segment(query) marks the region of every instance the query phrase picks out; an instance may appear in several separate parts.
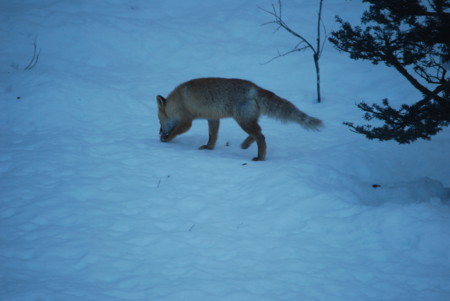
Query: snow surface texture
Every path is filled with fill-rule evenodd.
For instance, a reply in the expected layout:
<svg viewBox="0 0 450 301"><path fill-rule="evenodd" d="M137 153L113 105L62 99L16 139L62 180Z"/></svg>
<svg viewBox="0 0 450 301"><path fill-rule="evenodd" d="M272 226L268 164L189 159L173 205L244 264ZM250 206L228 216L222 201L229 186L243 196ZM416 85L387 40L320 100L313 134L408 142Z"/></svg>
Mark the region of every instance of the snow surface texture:
<svg viewBox="0 0 450 301"><path fill-rule="evenodd" d="M370 141L347 130L342 121L362 122L361 113L354 104L360 101L378 102L385 97L398 104L419 95L395 70L350 59L327 45L321 61L324 103L316 105L313 61L310 53L296 53L263 65L279 52L288 51L298 42L290 35L264 24L272 18L258 7L270 9L273 0L188 1L1 0L0 5L0 271L0 301L74 301L187 300L191 301L234 300L359 300L450 300L450 161L450 130L445 130L429 142L420 141L411 145ZM235 77L248 79L288 99L310 115L323 119L326 126L320 133L306 131L294 124L284 124L263 117L260 122L268 144L267 162L251 162L257 146L242 151L238 146L246 135L232 120L223 120L216 150L199 152L196 148L207 141L207 122L196 120L191 131L166 144L159 142L155 95L166 95L181 82L201 76ZM284 19L294 28L314 40L317 0L284 1ZM358 21L364 6L355 1L336 0L324 3L324 21L328 32L336 28L334 15L338 14L347 20ZM40 53L35 68L24 70L32 58L34 40Z"/></svg>

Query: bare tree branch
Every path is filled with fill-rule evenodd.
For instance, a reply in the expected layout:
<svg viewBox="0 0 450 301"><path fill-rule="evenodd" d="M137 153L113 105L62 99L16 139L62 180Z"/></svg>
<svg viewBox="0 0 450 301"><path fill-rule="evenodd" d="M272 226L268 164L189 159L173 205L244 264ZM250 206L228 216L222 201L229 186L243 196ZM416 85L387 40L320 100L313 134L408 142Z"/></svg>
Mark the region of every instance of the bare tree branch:
<svg viewBox="0 0 450 301"><path fill-rule="evenodd" d="M24 69L26 71L33 69L37 64L39 59L41 49L40 51L40 48L38 52L37 47L37 37L36 37L33 44L34 47L33 54L32 58L29 63Z"/></svg>
<svg viewBox="0 0 450 301"><path fill-rule="evenodd" d="M298 51L310 50L313 52L313 56L315 67L316 72L317 92L317 101L321 103L320 88L320 71L319 60L323 50L326 40L327 34L321 16L322 14L323 0L319 0L319 8L317 22L317 32L316 45L315 47L302 35L292 29L287 25L283 19L282 14L282 5L281 0L278 0L278 5L272 4L272 11L261 8L260 9L274 17L274 20L263 24L264 25L271 24L275 24L279 26L275 30L275 32L282 28L300 40L300 42L292 49L284 53L280 53L278 50L278 55L269 60L265 64L269 63L276 59ZM321 27L323 27L325 34L325 38L322 42L321 33Z"/></svg>
<svg viewBox="0 0 450 301"><path fill-rule="evenodd" d="M288 55L294 52L302 51L308 48L308 46L305 46L301 48L298 48L297 46L292 49L292 50L282 53L278 50L278 55L267 61L268 62L263 63L263 65L267 64L277 59Z"/></svg>
<svg viewBox="0 0 450 301"><path fill-rule="evenodd" d="M307 45L306 49L307 48L311 49L315 54L316 50L309 41L300 34L299 34L293 30L286 24L282 18L282 5L281 0L278 0L278 9L276 8L274 4L272 4L272 11L267 10L262 8L261 9L267 13L273 16L275 19L274 21L267 22L262 25L273 24L277 24L278 26L279 27L275 30L277 31L281 28L285 29L285 30L301 40Z"/></svg>

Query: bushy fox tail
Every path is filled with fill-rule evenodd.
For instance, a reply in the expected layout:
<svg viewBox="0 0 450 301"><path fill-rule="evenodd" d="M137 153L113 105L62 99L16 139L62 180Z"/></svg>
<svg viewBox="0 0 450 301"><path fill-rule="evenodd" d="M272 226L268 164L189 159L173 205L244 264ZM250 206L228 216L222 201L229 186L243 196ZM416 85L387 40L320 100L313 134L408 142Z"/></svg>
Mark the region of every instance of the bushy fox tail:
<svg viewBox="0 0 450 301"><path fill-rule="evenodd" d="M278 96L272 92L261 88L258 92L258 103L262 114L263 114L281 121L284 122L295 122L299 124L303 127L308 130L314 130L318 131L323 125L323 122L319 119L308 115L300 110L293 104L287 100L282 98Z"/></svg>

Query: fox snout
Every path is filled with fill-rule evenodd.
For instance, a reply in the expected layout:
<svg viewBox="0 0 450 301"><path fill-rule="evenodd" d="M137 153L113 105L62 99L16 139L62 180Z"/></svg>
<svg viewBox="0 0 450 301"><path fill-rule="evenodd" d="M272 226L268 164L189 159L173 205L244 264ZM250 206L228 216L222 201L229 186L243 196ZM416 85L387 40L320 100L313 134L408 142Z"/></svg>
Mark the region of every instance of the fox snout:
<svg viewBox="0 0 450 301"><path fill-rule="evenodd" d="M170 132L168 132L168 133L163 130L163 128L160 128L159 134L160 138L160 141L163 142L168 142L172 139L169 138L170 134Z"/></svg>
<svg viewBox="0 0 450 301"><path fill-rule="evenodd" d="M172 139L169 138L169 135L161 135L160 137L160 141L163 142L168 142L172 140Z"/></svg>

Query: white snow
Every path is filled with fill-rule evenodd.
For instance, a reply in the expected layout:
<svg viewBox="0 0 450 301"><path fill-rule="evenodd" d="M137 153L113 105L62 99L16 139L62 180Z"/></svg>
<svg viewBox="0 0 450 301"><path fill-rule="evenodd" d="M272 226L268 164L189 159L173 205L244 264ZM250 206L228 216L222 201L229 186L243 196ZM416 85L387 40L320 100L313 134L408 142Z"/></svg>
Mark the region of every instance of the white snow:
<svg viewBox="0 0 450 301"><path fill-rule="evenodd" d="M315 104L314 68L310 52L296 53L263 65L277 53L290 50L297 42L292 36L270 25L261 26L272 18L258 7L270 9L273 0L187 1L106 0L102 1L2 0L0 8L0 301L71 301L188 300L192 301L233 300L283 301L288 300L396 300L450 300L450 132L448 128L429 141L419 141L410 145L368 140L342 126L342 121L365 122L355 104L363 100L372 103L387 97L395 104L414 101L420 96L395 70L361 61L353 61L327 44L321 60L323 104ZM201 76L237 77L247 79L288 99L310 115L323 119L326 126L320 133L306 131L295 125L264 118L260 121L269 148L266 162L251 162L257 146L242 151L238 146L246 135L232 120L223 120L216 149L208 152L196 149L208 139L206 121L196 121L190 131L169 143L159 142L155 95L166 95L181 82ZM316 0L283 1L284 15L288 24L314 40ZM334 14L356 22L365 6L356 1L337 0L324 3L324 17L327 33L336 28ZM34 39L41 54L35 68L24 71L32 57Z"/></svg>

